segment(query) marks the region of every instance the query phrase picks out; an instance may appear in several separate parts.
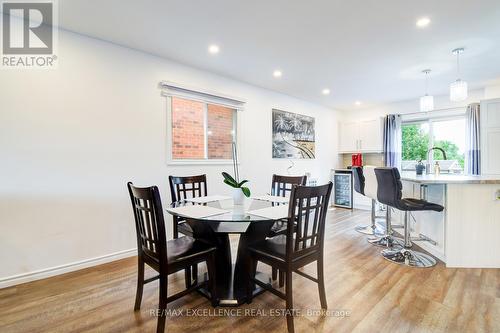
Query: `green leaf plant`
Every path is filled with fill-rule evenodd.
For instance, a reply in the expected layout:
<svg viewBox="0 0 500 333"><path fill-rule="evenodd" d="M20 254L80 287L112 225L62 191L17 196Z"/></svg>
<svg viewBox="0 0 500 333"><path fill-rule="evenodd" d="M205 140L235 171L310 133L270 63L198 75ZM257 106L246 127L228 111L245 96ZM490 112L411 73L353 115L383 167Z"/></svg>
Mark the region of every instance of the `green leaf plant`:
<svg viewBox="0 0 500 333"><path fill-rule="evenodd" d="M236 145L233 141L232 147L233 151L232 150L233 156L233 168L235 177L231 176L230 174L226 172L222 172L222 175L224 179L223 182L228 185L234 188L238 188L242 190L243 194L247 197L250 197L251 193L250 189L244 185L249 182L248 180L244 180L240 181L239 178L239 172L238 168L237 155Z"/></svg>

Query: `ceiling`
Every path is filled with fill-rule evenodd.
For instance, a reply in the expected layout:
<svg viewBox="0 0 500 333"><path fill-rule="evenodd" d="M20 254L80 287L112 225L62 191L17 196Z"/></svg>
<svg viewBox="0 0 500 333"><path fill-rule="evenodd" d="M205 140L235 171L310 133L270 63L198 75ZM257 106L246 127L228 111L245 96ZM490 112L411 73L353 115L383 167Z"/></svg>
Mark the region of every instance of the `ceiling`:
<svg viewBox="0 0 500 333"><path fill-rule="evenodd" d="M371 105L415 98L424 93L424 77L421 70L432 68L429 84L429 94L447 94L449 83L456 79L455 59L450 51L458 46L467 48L461 59L462 78L468 82L470 88L482 88L486 82L500 77L500 0L426 0L412 1L390 0L316 0L302 1L280 0L220 0L200 1L106 0L97 2L85 0L59 0L59 23L63 28L174 60L192 66L337 109L357 109L353 102L357 100L364 102L359 108ZM416 28L416 20L424 16L430 17L431 23L427 28ZM209 54L207 49L210 44L217 44L221 51L216 55ZM272 74L276 68L283 72L281 79L274 78ZM321 93L325 87L332 92L326 96Z"/></svg>

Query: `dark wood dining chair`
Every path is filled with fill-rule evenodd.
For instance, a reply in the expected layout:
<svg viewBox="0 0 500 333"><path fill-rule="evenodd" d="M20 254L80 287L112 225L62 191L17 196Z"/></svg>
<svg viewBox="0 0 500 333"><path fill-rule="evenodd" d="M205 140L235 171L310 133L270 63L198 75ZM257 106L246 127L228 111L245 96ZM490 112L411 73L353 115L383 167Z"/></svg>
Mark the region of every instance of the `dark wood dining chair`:
<svg viewBox="0 0 500 333"><path fill-rule="evenodd" d="M172 203L190 198L207 196L207 183L206 174L201 175L180 177L178 176L169 176L169 183ZM178 239L179 233L190 236L193 236L193 232L190 226L186 222L186 220L174 216L173 222L173 237Z"/></svg>
<svg viewBox="0 0 500 333"><path fill-rule="evenodd" d="M157 332L164 332L165 326L167 304L205 285L205 283L191 285L184 290L168 297L168 275L187 268L202 262L206 262L209 278L208 282L213 306L217 305L215 265L215 254L216 248L209 244L186 236L167 241L164 219L159 191L156 186L140 188L134 186L130 181L127 185L129 192L134 214L137 238L138 254L138 274L137 287L134 311L139 311L141 304L144 284L159 279L159 307L157 327ZM144 270L146 264L159 273L158 275L144 280Z"/></svg>
<svg viewBox="0 0 500 333"><path fill-rule="evenodd" d="M292 273L294 272L313 281L318 284L320 302L322 310L327 308L324 279L323 258L325 223L329 200L332 188L332 182L325 185L313 187L299 186L294 186L291 193L287 223L287 230L286 235L280 235L249 245L248 249L250 258L247 262L247 270L250 274L247 289L247 302L251 303L255 284L273 293L286 301L286 314L288 331L294 333ZM276 268L286 276L285 287L285 293L255 278L256 266L259 261ZM317 262L317 278L313 277L299 270L299 269L313 262Z"/></svg>
<svg viewBox="0 0 500 333"><path fill-rule="evenodd" d="M271 195L285 197L290 194L293 186L296 185L305 186L307 181L307 176L286 176L273 174L272 180ZM277 235L286 233L286 223L279 221L274 224L269 233L269 237L273 237ZM276 280L278 276L278 270L274 268L272 270L272 279ZM281 272L279 275L279 284L281 288L284 283L284 276Z"/></svg>
<svg viewBox="0 0 500 333"><path fill-rule="evenodd" d="M207 183L206 174L201 175L181 177L179 176L169 176L169 183L172 203L190 198L207 196ZM177 216L173 216L173 237L174 239L179 237L179 233L193 237L193 230L186 221L187 220ZM198 278L198 270L196 265L186 269L185 276L186 287L192 283L196 283Z"/></svg>

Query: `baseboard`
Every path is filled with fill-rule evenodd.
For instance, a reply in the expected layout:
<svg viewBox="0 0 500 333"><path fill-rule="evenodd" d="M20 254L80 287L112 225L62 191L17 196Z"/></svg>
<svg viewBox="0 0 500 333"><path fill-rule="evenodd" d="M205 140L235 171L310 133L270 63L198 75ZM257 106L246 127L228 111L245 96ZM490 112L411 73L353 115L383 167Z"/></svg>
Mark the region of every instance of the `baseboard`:
<svg viewBox="0 0 500 333"><path fill-rule="evenodd" d="M356 202L353 206L353 208L361 210L371 210L371 205L356 204Z"/></svg>
<svg viewBox="0 0 500 333"><path fill-rule="evenodd" d="M443 252L430 243L426 241L420 241L412 240L412 243L417 246L421 249L426 251L431 255L435 257L440 260L446 264L446 258ZM404 233L397 231L394 230L394 235L397 237L405 239L404 238ZM412 237L418 238L418 235L414 234L411 234L411 238Z"/></svg>
<svg viewBox="0 0 500 333"><path fill-rule="evenodd" d="M443 252L439 250L434 246L430 243L425 241L411 241L416 244L421 248L445 263L446 263L446 261L445 256Z"/></svg>
<svg viewBox="0 0 500 333"><path fill-rule="evenodd" d="M58 266L35 271L7 277L0 278L0 289L24 283L42 279L66 273L90 267L129 257L133 256L137 254L137 248L121 251L98 257L88 259L76 262Z"/></svg>

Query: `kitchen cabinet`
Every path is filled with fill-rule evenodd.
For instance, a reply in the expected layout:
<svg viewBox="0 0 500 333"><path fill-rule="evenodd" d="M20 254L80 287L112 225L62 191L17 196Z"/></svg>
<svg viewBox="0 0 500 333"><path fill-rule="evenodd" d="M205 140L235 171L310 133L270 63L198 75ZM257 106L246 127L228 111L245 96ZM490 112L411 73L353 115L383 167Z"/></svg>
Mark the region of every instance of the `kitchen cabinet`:
<svg viewBox="0 0 500 333"><path fill-rule="evenodd" d="M353 152L358 151L358 137L359 127L358 122L347 122L343 123L340 123L339 128L339 152Z"/></svg>
<svg viewBox="0 0 500 333"><path fill-rule="evenodd" d="M431 239L435 242L413 240L417 245L445 262L447 267L490 268L500 268L500 237L500 225L497 220L500 215L500 208L499 201L493 199L500 185L500 176L429 175L417 176L414 172L401 172L403 197L421 198L441 205L445 208L442 212L426 211L417 211L411 213L413 217L410 224L412 228L411 235L415 237L423 236ZM402 214L394 214L393 224L397 220L402 221Z"/></svg>
<svg viewBox="0 0 500 333"><path fill-rule="evenodd" d="M369 153L383 152L383 134L382 119L380 118L351 122L343 122L339 124L339 153L352 153L354 152Z"/></svg>
<svg viewBox="0 0 500 333"><path fill-rule="evenodd" d="M489 175L500 175L500 156L498 153L498 148L500 145L500 99L481 100L481 117L480 121L481 149L481 160L482 174Z"/></svg>
<svg viewBox="0 0 500 333"><path fill-rule="evenodd" d="M360 121L359 126L359 149L363 152L383 152L383 134L382 121L379 117L379 119L368 120L364 121Z"/></svg>

